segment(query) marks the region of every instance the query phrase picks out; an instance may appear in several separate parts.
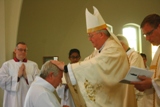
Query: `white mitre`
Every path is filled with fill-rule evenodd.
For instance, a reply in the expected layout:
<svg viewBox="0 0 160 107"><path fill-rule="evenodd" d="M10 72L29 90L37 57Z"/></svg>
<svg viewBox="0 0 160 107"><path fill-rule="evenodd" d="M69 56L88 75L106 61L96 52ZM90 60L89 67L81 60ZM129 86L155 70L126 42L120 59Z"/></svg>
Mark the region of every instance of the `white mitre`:
<svg viewBox="0 0 160 107"><path fill-rule="evenodd" d="M105 29L108 30L108 31L115 40L117 43L121 45L121 44L116 36L112 33L111 33L109 29L107 29L107 26L101 15L96 7L93 6L94 12L93 14L90 13L86 7L86 19L87 33L90 33L96 31Z"/></svg>
<svg viewBox="0 0 160 107"><path fill-rule="evenodd" d="M107 27L105 22L101 16L101 15L97 9L97 8L93 6L94 12L94 14L91 14L88 10L87 8L86 11L86 19L87 29L87 33L89 33L99 30L106 29Z"/></svg>

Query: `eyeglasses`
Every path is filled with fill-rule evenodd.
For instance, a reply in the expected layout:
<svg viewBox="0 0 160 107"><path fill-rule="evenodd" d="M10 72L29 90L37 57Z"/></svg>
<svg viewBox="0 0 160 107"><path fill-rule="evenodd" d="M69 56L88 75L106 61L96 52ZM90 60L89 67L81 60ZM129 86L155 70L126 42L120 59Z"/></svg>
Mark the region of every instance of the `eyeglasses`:
<svg viewBox="0 0 160 107"><path fill-rule="evenodd" d="M70 56L71 59L79 59L81 57L79 56Z"/></svg>
<svg viewBox="0 0 160 107"><path fill-rule="evenodd" d="M96 32L96 33L88 34L88 38L92 38L98 33L99 33L101 32Z"/></svg>
<svg viewBox="0 0 160 107"><path fill-rule="evenodd" d="M27 52L27 49L17 49L18 51L22 52L24 52L22 51Z"/></svg>
<svg viewBox="0 0 160 107"><path fill-rule="evenodd" d="M156 28L153 29L149 32L145 34L144 33L144 37L145 37L149 36L153 34L154 30L158 29Z"/></svg>

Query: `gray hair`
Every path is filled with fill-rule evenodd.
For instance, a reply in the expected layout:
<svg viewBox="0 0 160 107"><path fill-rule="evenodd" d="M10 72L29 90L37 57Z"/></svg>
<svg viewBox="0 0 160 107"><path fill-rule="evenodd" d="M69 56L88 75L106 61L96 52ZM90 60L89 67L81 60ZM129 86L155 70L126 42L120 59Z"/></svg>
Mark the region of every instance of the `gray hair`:
<svg viewBox="0 0 160 107"><path fill-rule="evenodd" d="M121 42L128 46L129 46L127 39L122 35L120 34L118 34L117 37L119 40Z"/></svg>
<svg viewBox="0 0 160 107"><path fill-rule="evenodd" d="M107 36L110 37L111 34L110 34L108 30L104 29L105 30L100 30L96 31L99 33L99 32L103 33Z"/></svg>
<svg viewBox="0 0 160 107"><path fill-rule="evenodd" d="M42 65L40 77L42 77L44 79L47 77L50 72L53 72L53 75L56 76L57 76L60 70L59 71L58 67L49 61L46 62Z"/></svg>

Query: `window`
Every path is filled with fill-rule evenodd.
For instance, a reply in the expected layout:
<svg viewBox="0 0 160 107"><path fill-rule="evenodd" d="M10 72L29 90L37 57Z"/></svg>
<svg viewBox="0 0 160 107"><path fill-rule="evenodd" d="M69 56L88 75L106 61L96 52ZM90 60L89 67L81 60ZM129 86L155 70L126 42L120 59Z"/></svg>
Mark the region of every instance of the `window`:
<svg viewBox="0 0 160 107"><path fill-rule="evenodd" d="M126 37L126 38L129 44L129 47L133 48L137 51L141 52L142 48L141 50L141 38L140 34L141 34L140 26L136 24L132 23L130 23L123 26L122 34Z"/></svg>

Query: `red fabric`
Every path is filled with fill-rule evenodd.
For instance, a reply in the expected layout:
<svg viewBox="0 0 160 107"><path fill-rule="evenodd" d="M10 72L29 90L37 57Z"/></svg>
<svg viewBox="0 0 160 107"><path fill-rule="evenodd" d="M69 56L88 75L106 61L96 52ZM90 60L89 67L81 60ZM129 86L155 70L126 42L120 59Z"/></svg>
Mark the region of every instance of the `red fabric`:
<svg viewBox="0 0 160 107"><path fill-rule="evenodd" d="M19 62L20 60L15 57L14 60L15 62ZM23 62L27 62L27 61L26 57L24 60L23 58Z"/></svg>
<svg viewBox="0 0 160 107"><path fill-rule="evenodd" d="M15 56L14 60L15 62L19 62L21 60L18 60ZM27 61L26 57L24 60L23 58L23 62L27 62ZM18 76L17 82L21 81L20 80L20 78ZM26 79L25 79L27 84L28 84L28 80Z"/></svg>

